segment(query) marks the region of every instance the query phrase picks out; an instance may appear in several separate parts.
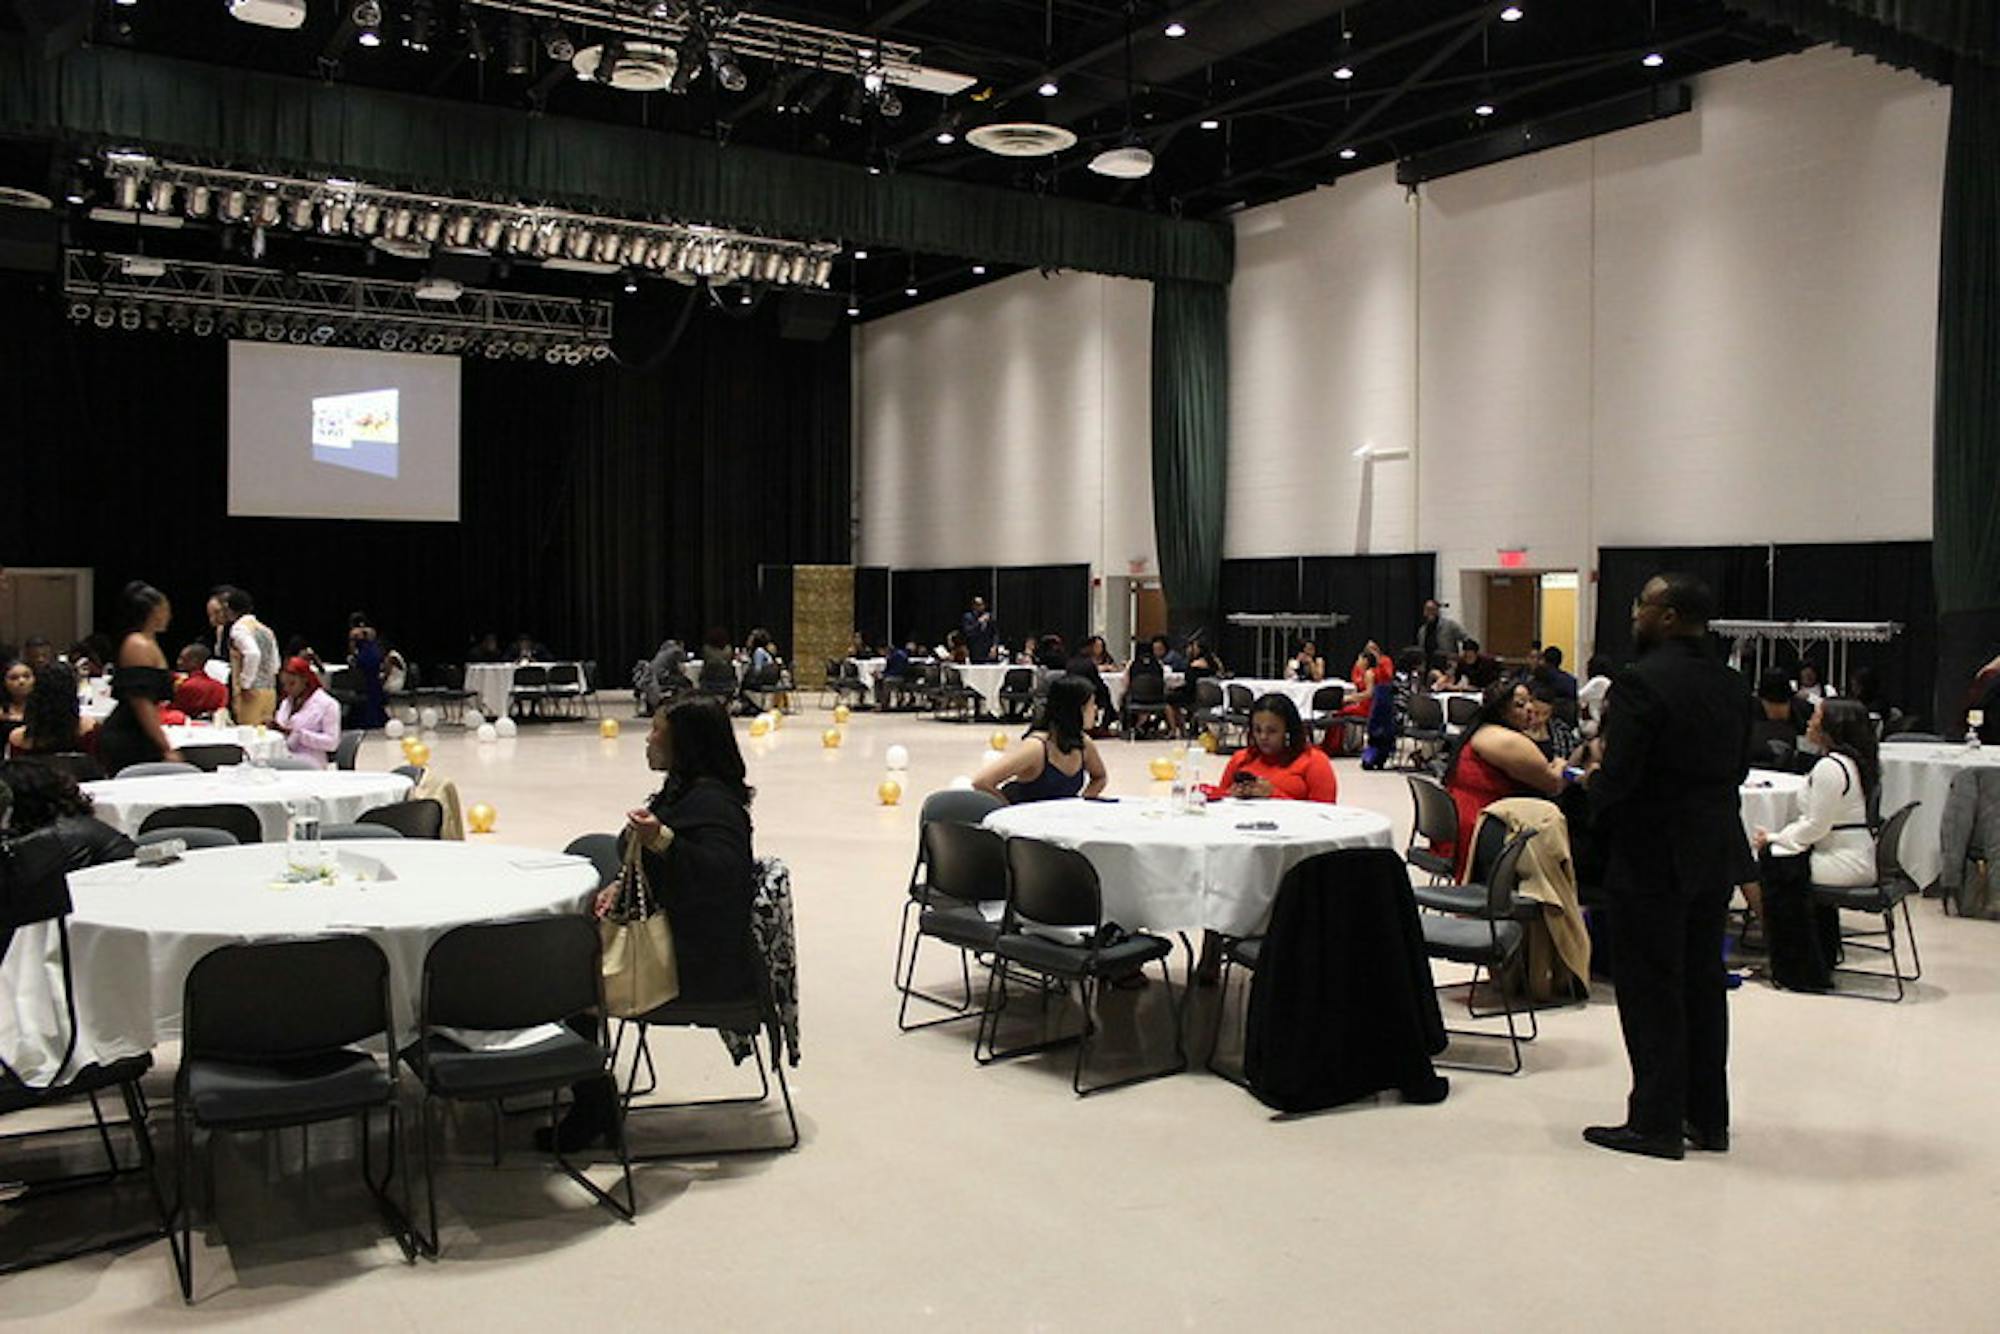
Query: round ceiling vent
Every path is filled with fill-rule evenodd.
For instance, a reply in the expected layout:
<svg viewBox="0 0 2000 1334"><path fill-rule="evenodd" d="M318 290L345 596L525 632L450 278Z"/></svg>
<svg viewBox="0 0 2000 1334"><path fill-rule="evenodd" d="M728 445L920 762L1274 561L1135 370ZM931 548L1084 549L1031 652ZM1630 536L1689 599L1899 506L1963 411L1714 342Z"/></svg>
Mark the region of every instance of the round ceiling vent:
<svg viewBox="0 0 2000 1334"><path fill-rule="evenodd" d="M633 41L624 43L607 80L599 80L599 71L604 62L606 46L595 45L579 49L571 62L580 79L597 82L609 82L609 86L623 91L645 93L665 91L669 87L678 64L677 56L671 49L652 42Z"/></svg>
<svg viewBox="0 0 2000 1334"><path fill-rule="evenodd" d="M1077 136L1067 129L1043 123L1024 122L987 125L970 130L965 137L973 145L985 151L1007 157L1024 157L1045 156L1068 149L1077 143Z"/></svg>
<svg viewBox="0 0 2000 1334"><path fill-rule="evenodd" d="M1143 146L1129 145L1100 152L1088 165L1088 169L1095 174L1121 179L1138 179L1148 176L1154 168L1154 156Z"/></svg>

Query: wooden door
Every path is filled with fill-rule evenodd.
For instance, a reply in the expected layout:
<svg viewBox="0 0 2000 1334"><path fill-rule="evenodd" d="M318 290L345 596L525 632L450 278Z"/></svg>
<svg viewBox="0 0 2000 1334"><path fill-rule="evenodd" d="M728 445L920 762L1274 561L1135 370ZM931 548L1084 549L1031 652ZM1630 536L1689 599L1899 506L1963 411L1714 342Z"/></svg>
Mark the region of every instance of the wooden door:
<svg viewBox="0 0 2000 1334"><path fill-rule="evenodd" d="M11 643L20 644L35 636L47 637L61 653L77 636L79 586L73 574L16 571L10 574L11 601L6 622L0 624L0 630Z"/></svg>
<svg viewBox="0 0 2000 1334"><path fill-rule="evenodd" d="M1485 614L1485 633L1481 638L1485 652L1502 658L1521 659L1528 654L1531 642L1538 637L1538 576L1531 574L1488 574L1486 578Z"/></svg>
<svg viewBox="0 0 2000 1334"><path fill-rule="evenodd" d="M1134 610L1132 632L1135 641L1142 644L1150 640L1152 635L1168 633L1168 609L1164 594L1159 586L1138 586L1134 591ZM1122 651L1120 647L1113 645L1112 652L1117 653Z"/></svg>

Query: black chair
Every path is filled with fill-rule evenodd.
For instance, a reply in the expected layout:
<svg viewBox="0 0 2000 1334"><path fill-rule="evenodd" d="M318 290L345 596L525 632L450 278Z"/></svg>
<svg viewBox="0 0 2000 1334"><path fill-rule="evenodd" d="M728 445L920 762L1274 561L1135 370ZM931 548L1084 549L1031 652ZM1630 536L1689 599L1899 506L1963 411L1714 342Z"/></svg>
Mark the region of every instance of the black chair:
<svg viewBox="0 0 2000 1334"><path fill-rule="evenodd" d="M359 673L351 666L342 665L331 670L328 675L326 685L327 691L340 706L343 720L351 709L362 701L363 693Z"/></svg>
<svg viewBox="0 0 2000 1334"><path fill-rule="evenodd" d="M239 841L234 835L220 828L196 826L160 826L142 832L134 842L139 848L177 839L183 842L188 850L239 846Z"/></svg>
<svg viewBox="0 0 2000 1334"><path fill-rule="evenodd" d="M1896 734L1884 739L1890 741L1900 743L1926 743L1941 744L1946 743L1948 739L1939 734L1924 732L1909 731Z"/></svg>
<svg viewBox="0 0 2000 1334"><path fill-rule="evenodd" d="M923 874L921 884L912 879L913 903L920 908L916 932L909 946L907 968L899 979L898 1028L904 1032L972 1017L973 998L969 963L974 954L991 954L1000 933L1000 919L1007 893L1007 842L997 833L974 823L942 819L926 821L921 828ZM954 1004L915 990L914 980L921 943L927 936L959 950L964 999ZM912 1024L906 1018L911 996L953 1011L943 1017Z"/></svg>
<svg viewBox="0 0 2000 1334"><path fill-rule="evenodd" d="M1414 806L1412 832L1404 857L1412 867L1428 875L1433 886L1446 886L1456 879L1457 868L1453 859L1431 850L1437 846L1450 845L1456 849L1460 835L1457 808L1452 797L1439 781L1428 775L1406 775ZM1424 846L1418 846L1418 838L1424 839Z"/></svg>
<svg viewBox="0 0 2000 1334"><path fill-rule="evenodd" d="M578 717L583 716L587 693L581 663L565 662L551 665L547 670L543 696L552 706L561 707L574 706Z"/></svg>
<svg viewBox="0 0 2000 1334"><path fill-rule="evenodd" d="M617 1217L630 1222L636 1211L636 1198L620 1118L614 1116L612 1139L623 1171L624 1203L595 1184L563 1154L556 1128L560 1094L575 1082L610 1077L611 1054L604 1025L598 930L590 917L566 914L454 927L429 948L425 959L416 1040L402 1050L401 1059L421 1083L420 1136L427 1196L428 1232L418 1229L418 1244L434 1258L440 1252L435 1166L430 1144L430 1111L433 1100L488 1103L493 1109L493 1160L499 1165L501 1099L544 1092L549 1099L551 1152L557 1165ZM560 1025L562 1031L530 1045L506 1050L471 1050L438 1029L512 1030L548 1024Z"/></svg>
<svg viewBox="0 0 2000 1334"><path fill-rule="evenodd" d="M1535 1008L1526 1007L1529 1030L1524 1037L1517 1029L1515 1008L1504 976L1519 954L1527 935L1518 910L1519 861L1534 832L1526 829L1507 838L1502 822L1491 818L1482 823L1480 836L1483 843L1488 829L1499 828L1504 841L1488 867L1479 866L1475 849L1474 875L1483 876L1453 890L1480 901L1475 908L1460 915L1421 914L1420 921L1429 957L1472 967L1473 971L1467 982L1442 984L1438 990L1461 985L1467 988L1467 1008L1474 1018L1491 1017L1472 1009L1472 999L1482 973L1487 974L1500 998L1512 1060L1511 1068L1499 1070L1489 1066L1438 1061L1438 1065L1483 1072L1517 1074L1523 1067L1521 1045L1539 1036ZM1488 1030L1446 1028L1448 1035L1493 1039L1501 1035ZM1417 889L1418 902L1425 905L1425 897L1436 890Z"/></svg>
<svg viewBox="0 0 2000 1334"><path fill-rule="evenodd" d="M590 861L599 878L600 887L615 883L621 875L623 864L616 834L592 833L579 836L571 841L564 850L566 854L583 857Z"/></svg>
<svg viewBox="0 0 2000 1334"><path fill-rule="evenodd" d="M241 746L232 742L183 746L180 751L183 761L202 771L211 773L228 766L241 765L244 761L244 752Z"/></svg>
<svg viewBox="0 0 2000 1334"><path fill-rule="evenodd" d="M442 803L432 798L419 798L388 804L365 811L358 818L357 823L378 824L393 829L403 837L418 839L438 839L442 837L444 814Z"/></svg>
<svg viewBox="0 0 2000 1334"><path fill-rule="evenodd" d="M602 717L602 704L599 695L599 684L598 665L596 660L584 660L577 664L580 672L581 684L581 695L579 699L579 716L582 715L583 708L586 704L595 716Z"/></svg>
<svg viewBox="0 0 2000 1334"><path fill-rule="evenodd" d="M997 697L1004 719L1019 720L1031 714L1036 705L1036 671L1031 667L1014 667L1005 672Z"/></svg>
<svg viewBox="0 0 2000 1334"><path fill-rule="evenodd" d="M1070 1083L1079 1097L1176 1073L1188 1066L1168 960L1173 946L1163 937L1138 932L1109 941L1103 920L1101 887L1092 864L1079 852L1028 838L1007 840L1009 894L994 948L996 964L989 978L987 999L973 1055L981 1065L1073 1043L1078 1049ZM1149 962L1158 962L1166 989L1168 1016L1173 1032L1174 1062L1166 1067L1086 1087L1082 1078L1097 1026L1092 1016L1098 984L1136 972ZM1016 969L1078 989L1083 1022L1080 1033L1002 1050L997 1047L999 1023L1007 1003L1007 974ZM1074 944L1030 931L1038 926L1081 933Z"/></svg>
<svg viewBox="0 0 2000 1334"><path fill-rule="evenodd" d="M171 1214L180 1226L169 1238L183 1298L192 1305L194 1286L193 1225L188 1201L195 1129L225 1132L277 1129L355 1117L359 1125L362 1179L407 1261L414 1263L418 1246L405 1211L387 1191L398 1161L400 1122L393 1054L399 1050L390 1004L389 964L380 947L364 935L345 935L222 946L202 957L188 975L184 990L182 1058L175 1086L176 1195ZM386 1159L379 1182L372 1171L372 1116L383 1111L388 1123ZM383 1038L392 1063L386 1067L360 1045ZM402 1157L403 1198L410 1200L407 1156Z"/></svg>
<svg viewBox="0 0 2000 1334"><path fill-rule="evenodd" d="M78 751L66 751L41 754L27 757L68 774L73 780L80 783L99 781L107 777L103 766L94 756Z"/></svg>
<svg viewBox="0 0 2000 1334"><path fill-rule="evenodd" d="M929 704L936 719L943 720L949 715L960 721L971 721L978 711L981 701L979 692L966 684L958 667L947 665L942 668L941 679L928 693Z"/></svg>
<svg viewBox="0 0 2000 1334"><path fill-rule="evenodd" d="M1238 683L1225 683L1225 704L1223 719L1226 725L1237 729L1240 734L1247 738L1251 714L1256 698L1249 686Z"/></svg>
<svg viewBox="0 0 2000 1334"><path fill-rule="evenodd" d="M1127 688L1120 715L1120 729L1128 741L1136 740L1146 719L1166 719L1168 708L1164 675L1158 671L1128 675Z"/></svg>
<svg viewBox="0 0 2000 1334"><path fill-rule="evenodd" d="M333 754L334 767L339 770L351 771L356 768L359 749L366 735L365 731L347 730L342 733Z"/></svg>
<svg viewBox="0 0 2000 1334"><path fill-rule="evenodd" d="M1841 952L1852 949L1887 955L1890 971L1834 966L1834 973L1895 982L1894 996L1854 992L1843 993L1863 999L1900 1002L1906 994L1905 984L1922 978L1921 961L1908 904L1909 897L1921 891L1902 866L1899 849L1908 822L1921 802L1911 801L1892 814L1877 833L1875 852L1877 875L1875 884L1856 887L1810 886L1814 902L1839 911L1857 912L1880 916L1881 929L1840 931ZM1908 938L1913 971L1904 975L1897 946L1896 909L1901 905L1904 935Z"/></svg>
<svg viewBox="0 0 2000 1334"><path fill-rule="evenodd" d="M427 674L434 679L432 684L408 688L401 697L437 704L445 719L455 721L463 715L464 704L476 697L475 693L464 687L464 666L451 663L438 663ZM414 675L416 664L409 664L409 671Z"/></svg>
<svg viewBox="0 0 2000 1334"><path fill-rule="evenodd" d="M124 767L118 775L122 778L173 776L202 772L193 765L176 761L145 761Z"/></svg>
<svg viewBox="0 0 2000 1334"><path fill-rule="evenodd" d="M1330 728L1342 722L1341 711L1345 701L1345 687L1337 683L1321 685L1312 695L1309 708L1302 719L1308 730L1309 736L1324 737Z"/></svg>
<svg viewBox="0 0 2000 1334"><path fill-rule="evenodd" d="M1194 731L1208 730L1214 732L1218 743L1225 738L1228 724L1225 715L1225 699L1223 683L1211 677L1204 677L1197 680L1194 687L1192 725Z"/></svg>
<svg viewBox="0 0 2000 1334"><path fill-rule="evenodd" d="M1455 730L1464 728L1470 723L1480 707L1480 701L1473 697L1455 694L1444 699L1444 718L1448 727Z"/></svg>
<svg viewBox="0 0 2000 1334"><path fill-rule="evenodd" d="M1260 961L1264 938L1256 936L1245 938L1223 937L1221 943L1214 1022L1204 1066L1208 1071L1242 1087L1248 1087L1247 1080L1240 1071L1233 1071L1218 1065L1216 1059L1223 1021L1227 1012L1229 991L1234 971L1239 968L1254 974Z"/></svg>
<svg viewBox="0 0 2000 1334"><path fill-rule="evenodd" d="M20 1181L5 1167L0 1172L10 1183L3 1197L9 1209L32 1209L45 1199L92 1186L109 1185L134 1172L142 1173L152 1198L156 1222L140 1231L122 1229L114 1234L65 1243L49 1251L23 1247L0 1259L0 1274L9 1274L166 1236L171 1226L167 1205L158 1188L147 1109L138 1084L153 1064L149 1053L97 1065L93 1062L75 1068L67 1060L52 1082L37 1087L10 1074L0 1080L0 1118L20 1113L39 1113L77 1101L89 1101L95 1131L106 1155L104 1169ZM60 959L61 997L53 998L63 1017L57 1031L74 1035L78 1030L76 991L66 920L71 905L62 865L64 853L53 829L0 844L0 857L8 862L22 892L9 899L11 925L0 939L0 959L11 949L40 947L41 925L52 924ZM59 1125L0 1136L0 1142L16 1144L84 1129L83 1125ZM136 1150L136 1164L121 1163L110 1131L118 1123L130 1131ZM122 1095L126 1116L122 1123L107 1122L98 1095L115 1089Z"/></svg>
<svg viewBox="0 0 2000 1334"><path fill-rule="evenodd" d="M523 704L531 715L540 716L540 704L549 697L549 668L535 664L522 664L515 669L509 696L509 711L516 714L521 713Z"/></svg>
<svg viewBox="0 0 2000 1334"><path fill-rule="evenodd" d="M828 659L821 694L821 707L828 707L826 699L830 694L835 704L846 703L853 707L865 706L869 698L869 691L860 678L857 664L852 659Z"/></svg>
<svg viewBox="0 0 2000 1334"><path fill-rule="evenodd" d="M920 811L918 847L913 861L900 920L893 977L899 991L905 987L905 950L909 947L911 913L921 911L928 900L926 885L927 849L923 834L930 824L941 821L971 825L979 825L986 815L1007 805L1004 801L989 794L971 789L948 789L927 795ZM952 1003L919 993L919 998L952 1009Z"/></svg>
<svg viewBox="0 0 2000 1334"><path fill-rule="evenodd" d="M407 779L413 784L421 783L424 777L425 770L420 766L406 764L394 767L390 772Z"/></svg>
<svg viewBox="0 0 2000 1334"><path fill-rule="evenodd" d="M141 835L163 827L202 827L222 830L232 835L238 843L249 844L263 842L262 823L255 811L241 804L226 803L161 807L144 817L138 830Z"/></svg>
<svg viewBox="0 0 2000 1334"><path fill-rule="evenodd" d="M342 841L388 839L399 839L404 836L396 829L383 824L356 821L324 823L320 826L319 837L326 841Z"/></svg>
<svg viewBox="0 0 2000 1334"><path fill-rule="evenodd" d="M1413 765L1420 765L1429 752L1444 745L1447 738L1443 708L1437 697L1417 692L1409 697L1406 715L1399 740L1399 746L1408 745L1408 761Z"/></svg>

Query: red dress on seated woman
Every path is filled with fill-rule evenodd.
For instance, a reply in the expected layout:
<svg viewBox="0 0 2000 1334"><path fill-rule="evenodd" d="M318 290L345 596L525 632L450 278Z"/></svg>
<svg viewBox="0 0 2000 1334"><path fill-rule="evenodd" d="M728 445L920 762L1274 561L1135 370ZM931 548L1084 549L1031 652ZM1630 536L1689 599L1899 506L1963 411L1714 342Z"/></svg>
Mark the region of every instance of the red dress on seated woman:
<svg viewBox="0 0 2000 1334"><path fill-rule="evenodd" d="M1448 788L1457 810L1460 838L1458 843L1433 844L1432 852L1454 859L1460 882L1466 878L1473 837L1481 812L1494 801L1529 794L1524 786L1484 759L1468 743L1460 753L1448 782Z"/></svg>

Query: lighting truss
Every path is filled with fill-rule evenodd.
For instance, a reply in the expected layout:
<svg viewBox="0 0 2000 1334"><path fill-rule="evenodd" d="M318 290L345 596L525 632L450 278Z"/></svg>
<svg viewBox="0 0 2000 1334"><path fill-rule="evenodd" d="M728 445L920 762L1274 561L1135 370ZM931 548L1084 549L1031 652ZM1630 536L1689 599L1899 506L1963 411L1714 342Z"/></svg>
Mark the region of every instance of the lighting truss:
<svg viewBox="0 0 2000 1334"><path fill-rule="evenodd" d="M303 179L162 160L140 150L110 150L103 157L113 199L140 221L185 215L233 224L368 239L393 253L421 257L434 247L509 256L554 267L604 273L634 270L687 281L748 282L823 289L829 286L839 243L772 238L694 224L613 218L542 206L453 198L391 189L340 178Z"/></svg>
<svg viewBox="0 0 2000 1334"><path fill-rule="evenodd" d="M575 364L609 357L613 315L608 301L467 289L448 301L418 297L418 283L324 274L289 274L261 268L71 250L65 253L63 287L72 319L111 327L160 329L322 345L338 343L394 350L523 357Z"/></svg>
<svg viewBox="0 0 2000 1334"><path fill-rule="evenodd" d="M865 79L872 74L889 84L950 96L974 86L975 77L922 64L918 46L754 13L703 5L699 19L709 41L740 55ZM689 34L689 4L646 0L470 0L481 8L518 14L675 46Z"/></svg>

